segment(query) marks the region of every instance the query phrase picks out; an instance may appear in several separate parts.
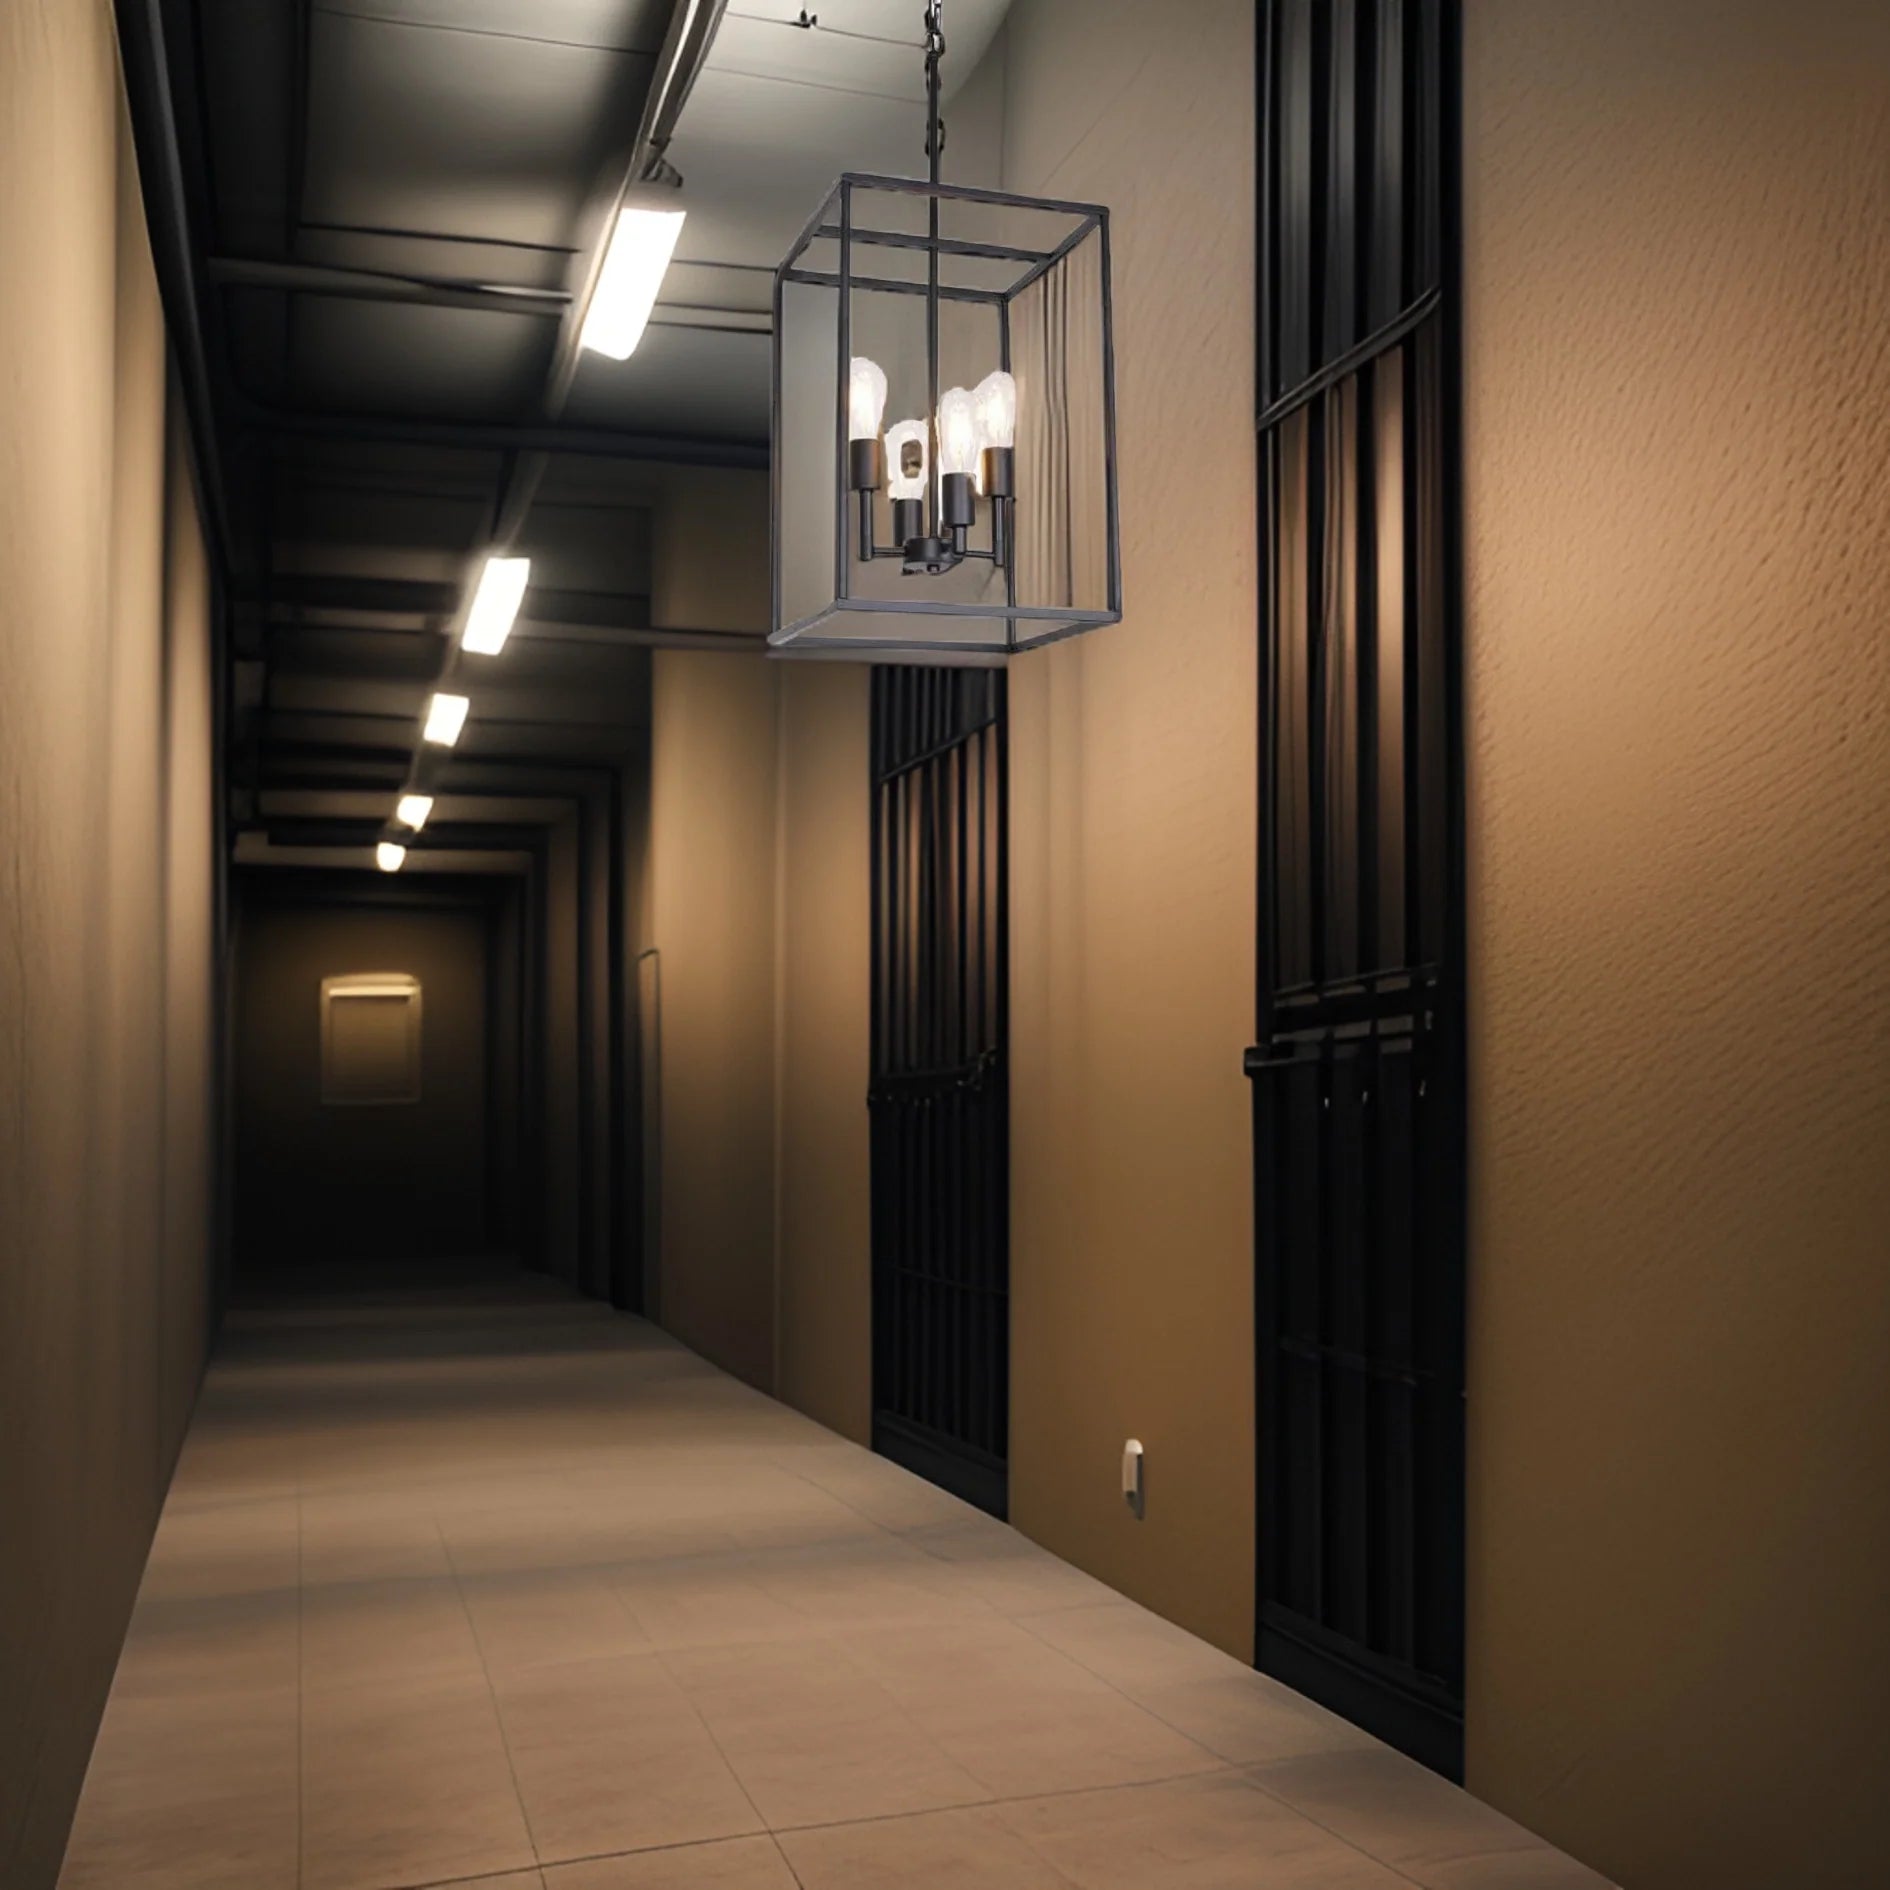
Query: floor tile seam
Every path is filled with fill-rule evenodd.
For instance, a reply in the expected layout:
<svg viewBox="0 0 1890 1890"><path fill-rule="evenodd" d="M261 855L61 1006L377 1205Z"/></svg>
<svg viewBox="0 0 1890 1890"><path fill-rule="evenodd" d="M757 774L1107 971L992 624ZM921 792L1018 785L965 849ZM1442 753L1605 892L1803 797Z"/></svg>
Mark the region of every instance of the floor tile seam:
<svg viewBox="0 0 1890 1890"><path fill-rule="evenodd" d="M1235 1768L1252 1788L1307 1822L1326 1832L1358 1854L1381 1866L1419 1890L1429 1890L1422 1878L1412 1875L1405 1865L1374 1850L1355 1836L1341 1830L1267 1786L1256 1775L1271 1763L1286 1764L1295 1761L1285 1760ZM1540 1850L1554 1850L1538 1838L1533 1842L1475 1847L1427 1859L1428 1864L1451 1864L1484 1857L1521 1856ZM1388 1752L1396 1749L1380 1747Z"/></svg>
<svg viewBox="0 0 1890 1890"><path fill-rule="evenodd" d="M767 1838L780 1862L798 1890L806 1890L805 1881L783 1847L777 1834L770 1830L767 1834Z"/></svg>
<svg viewBox="0 0 1890 1890"><path fill-rule="evenodd" d="M542 1890L543 1880L541 1867L534 1865L498 1871L477 1873L471 1876L460 1875L450 1878L432 1878L380 1885L366 1886L362 1890L461 1890L461 1886L472 1886L501 1882L508 1878L522 1875L538 1877Z"/></svg>
<svg viewBox="0 0 1890 1890"><path fill-rule="evenodd" d="M820 1483L804 1471L770 1457L771 1465L802 1482L830 1500L838 1503L877 1531L897 1541L905 1541L910 1531L903 1531L883 1522L853 1501ZM841 1442L846 1443L876 1461L887 1462L848 1439L840 1438ZM944 1559L930 1555L922 1544L909 1544L937 1562ZM937 1524L915 1524L911 1530L942 1526Z"/></svg>
<svg viewBox="0 0 1890 1890"><path fill-rule="evenodd" d="M732 1782L740 1793L757 1823L757 1834L770 1832L772 1828L757 1804L740 1772L729 1757L707 1716L671 1667L662 1649L652 1649L652 1656L668 1682L700 1727Z"/></svg>
<svg viewBox="0 0 1890 1890"><path fill-rule="evenodd" d="M997 1802L998 1794L971 1767L956 1757L889 1685L865 1666L849 1642L850 1630L837 1626L832 1632L818 1636L836 1650L855 1677L873 1687L908 1728L941 1759L985 1791L986 1797L979 1802Z"/></svg>
<svg viewBox="0 0 1890 1890"><path fill-rule="evenodd" d="M624 1859L654 1857L738 1843L772 1840L774 1833L765 1824L754 1831L674 1840L628 1849L618 1848L602 1851L591 1851L544 1861L534 1867L541 1873ZM469 1880L456 1878L420 1885L394 1886L389 1890L443 1890ZM490 1873L501 1879L507 1872Z"/></svg>
<svg viewBox="0 0 1890 1890"><path fill-rule="evenodd" d="M1408 1883L1417 1884L1417 1879L1386 1858L1382 1858L1376 1851L1366 1847L1342 1831L1336 1830L1322 1818L1317 1818L1277 1792L1272 1792L1255 1776L1255 1772L1260 1770L1262 1765L1243 1765L1237 1761L1223 1760L1225 1767L1234 1773L1238 1773L1254 1790L1271 1799L1275 1803L1323 1831L1363 1858L1368 1858L1372 1864L1381 1864ZM1114 1693L1118 1693L1131 1705L1149 1714L1149 1718L1153 1718L1191 1744L1203 1744L1190 1733L1186 1733L1152 1707L1148 1707L1125 1690L1107 1675L1100 1673L1078 1654L1066 1654L1066 1659L1072 1659L1087 1673L1091 1673ZM1454 1858L1441 1858L1435 1861L1449 1864L1471 1856L1496 1856L1505 1850L1521 1850L1520 1845L1505 1845L1494 1850L1466 1850ZM1028 1625L1028 1620L1019 1617L1019 1624L1031 1638L1050 1648L1055 1648L1055 1642L1043 1641L1043 1637ZM1214 1750L1209 1746L1202 1746L1202 1750ZM1423 1890L1423 1886L1419 1885L1419 1890ZM1058 1647L1056 1652L1063 1652ZM1221 1754L1214 1755L1221 1759Z"/></svg>
<svg viewBox="0 0 1890 1890"><path fill-rule="evenodd" d="M520 1782L504 1714L482 1640L449 1545L436 1516L433 1521L461 1609L479 1659L480 1672L493 1712L521 1820L536 1868L542 1870L542 1856L530 1811ZM489 1874L503 1876L504 1872Z"/></svg>
<svg viewBox="0 0 1890 1890"><path fill-rule="evenodd" d="M961 1800L905 1811L881 1813L855 1818L817 1820L805 1823L769 1826L772 1835L784 1836L879 1825L961 1812L993 1811L1104 1793L1146 1791L1181 1783L1236 1775L1240 1769L1223 1763L1204 1769L1138 1780L1068 1786L1045 1791L1018 1793L996 1793L975 1799Z"/></svg>
<svg viewBox="0 0 1890 1890"><path fill-rule="evenodd" d="M1026 1618L1011 1617L1014 1623L1041 1645L1069 1660L1130 1706L1143 1713L1197 1749L1210 1755L1224 1767L1238 1770L1240 1762L1228 1758L1131 1693L1117 1682L1077 1655L1060 1648L1030 1628Z"/></svg>

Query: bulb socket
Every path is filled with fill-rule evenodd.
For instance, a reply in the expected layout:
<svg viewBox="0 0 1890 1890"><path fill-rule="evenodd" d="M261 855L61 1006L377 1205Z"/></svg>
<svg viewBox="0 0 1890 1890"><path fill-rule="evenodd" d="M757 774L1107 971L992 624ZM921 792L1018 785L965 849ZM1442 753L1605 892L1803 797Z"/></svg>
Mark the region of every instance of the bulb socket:
<svg viewBox="0 0 1890 1890"><path fill-rule="evenodd" d="M1010 498L1014 492L1014 448L988 447L983 450L981 458L981 489L988 498Z"/></svg>
<svg viewBox="0 0 1890 1890"><path fill-rule="evenodd" d="M919 536L907 541L904 548L905 558L902 568L906 576L940 576L952 569L959 563L959 554L952 546L933 536Z"/></svg>
<svg viewBox="0 0 1890 1890"><path fill-rule="evenodd" d="M894 499L892 505L894 540L903 546L924 537L924 502L920 499Z"/></svg>
<svg viewBox="0 0 1890 1890"><path fill-rule="evenodd" d="M941 479L940 522L943 527L955 529L969 527L975 518L975 495L970 474L945 473Z"/></svg>
<svg viewBox="0 0 1890 1890"><path fill-rule="evenodd" d="M849 443L849 482L851 490L869 492L878 490L883 482L884 455L882 445L877 438L852 439Z"/></svg>

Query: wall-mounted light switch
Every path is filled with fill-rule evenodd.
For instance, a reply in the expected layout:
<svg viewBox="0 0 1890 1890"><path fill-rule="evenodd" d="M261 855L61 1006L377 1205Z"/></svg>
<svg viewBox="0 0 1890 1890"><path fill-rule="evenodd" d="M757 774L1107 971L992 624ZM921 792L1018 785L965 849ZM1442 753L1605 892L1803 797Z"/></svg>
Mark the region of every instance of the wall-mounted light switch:
<svg viewBox="0 0 1890 1890"><path fill-rule="evenodd" d="M1123 1497L1132 1514L1139 1520L1144 1515L1144 1497L1143 1474L1144 1452L1142 1443L1136 1439L1130 1439L1125 1442L1122 1455L1121 1480Z"/></svg>

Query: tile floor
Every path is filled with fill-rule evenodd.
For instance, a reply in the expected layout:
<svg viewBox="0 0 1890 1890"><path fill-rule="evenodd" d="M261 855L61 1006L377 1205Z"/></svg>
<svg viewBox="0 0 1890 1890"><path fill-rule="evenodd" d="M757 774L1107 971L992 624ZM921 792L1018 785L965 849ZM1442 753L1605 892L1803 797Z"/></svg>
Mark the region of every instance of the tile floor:
<svg viewBox="0 0 1890 1890"><path fill-rule="evenodd" d="M892 1885L1016 1890L1602 1890L1602 1880L1465 1795L938 1491L716 1371L648 1325L529 1282L252 1309L231 1315L161 1521L61 1877L62 1890L354 1890L475 1883L487 1890L863 1890Z"/></svg>

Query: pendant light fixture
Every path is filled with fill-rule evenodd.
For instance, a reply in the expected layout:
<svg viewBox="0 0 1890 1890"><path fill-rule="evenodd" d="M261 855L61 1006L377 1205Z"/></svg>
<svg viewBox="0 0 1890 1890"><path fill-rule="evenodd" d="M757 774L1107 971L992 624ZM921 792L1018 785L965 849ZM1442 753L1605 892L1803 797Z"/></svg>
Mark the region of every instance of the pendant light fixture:
<svg viewBox="0 0 1890 1890"><path fill-rule="evenodd" d="M868 657L991 658L1120 620L1121 606L1108 215L1105 208L941 182L943 0L929 0L924 13L928 178L843 174L777 270L773 290L773 647Z"/></svg>

